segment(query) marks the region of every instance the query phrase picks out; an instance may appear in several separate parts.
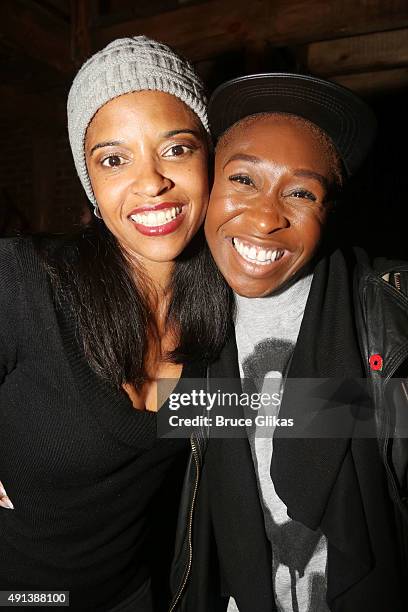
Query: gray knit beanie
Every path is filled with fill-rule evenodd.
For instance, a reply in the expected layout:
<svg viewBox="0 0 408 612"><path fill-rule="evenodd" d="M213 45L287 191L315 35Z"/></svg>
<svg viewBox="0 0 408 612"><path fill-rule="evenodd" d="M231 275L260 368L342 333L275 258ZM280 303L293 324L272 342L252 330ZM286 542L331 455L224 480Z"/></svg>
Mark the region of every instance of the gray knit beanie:
<svg viewBox="0 0 408 612"><path fill-rule="evenodd" d="M132 38L123 38L115 40L85 62L75 77L68 96L67 106L69 139L77 172L88 197L96 209L97 204L94 196L85 161L84 143L87 127L98 110L110 100L127 93L144 90L156 90L174 95L190 107L198 116L207 132L209 132L204 87L191 64L179 56L167 46L143 36L137 36Z"/></svg>

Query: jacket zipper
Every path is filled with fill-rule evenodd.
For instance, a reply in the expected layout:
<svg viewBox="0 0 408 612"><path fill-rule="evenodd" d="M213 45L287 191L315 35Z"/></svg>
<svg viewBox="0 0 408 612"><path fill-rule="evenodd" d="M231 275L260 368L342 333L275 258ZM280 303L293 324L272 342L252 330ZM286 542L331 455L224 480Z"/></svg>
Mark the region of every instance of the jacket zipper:
<svg viewBox="0 0 408 612"><path fill-rule="evenodd" d="M387 414L386 421L383 426L380 437L383 441L382 445L382 457L388 479L387 479L392 489L393 497L396 503L403 515L407 515L407 510L400 498L398 488L395 482L394 475L388 464L388 459L387 455L389 443L389 418ZM389 374L384 382L384 386L381 392L382 397L384 400L385 393L385 389L389 381L402 363L407 358L408 354L405 354L397 363Z"/></svg>
<svg viewBox="0 0 408 612"><path fill-rule="evenodd" d="M401 285L400 272L395 272L394 275L394 280L395 286L398 291L401 291Z"/></svg>
<svg viewBox="0 0 408 612"><path fill-rule="evenodd" d="M403 503L401 502L397 485L396 486L394 475L388 464L388 458L387 456L389 444L389 417L387 413L385 416L385 421L382 426L379 437L380 442L382 439L381 448L381 452L383 463L386 473L388 482L391 488L391 492L394 500L403 515L407 515L407 510ZM397 292L401 292L401 275L400 271L391 271L381 276L382 280L386 282L390 287L394 288ZM398 363L394 365L393 369L387 376L384 382L384 385L381 390L382 401L384 401L385 389L389 381L407 357L408 353L399 359ZM405 267L402 271L406 271Z"/></svg>
<svg viewBox="0 0 408 612"><path fill-rule="evenodd" d="M188 536L189 558L186 567L182 582L168 612L173 612L177 605L183 592L190 574L192 562L192 532L193 516L198 487L200 472L200 466L196 444L193 433L190 438L190 442L193 456L196 467L196 475L194 487L189 516L188 532Z"/></svg>

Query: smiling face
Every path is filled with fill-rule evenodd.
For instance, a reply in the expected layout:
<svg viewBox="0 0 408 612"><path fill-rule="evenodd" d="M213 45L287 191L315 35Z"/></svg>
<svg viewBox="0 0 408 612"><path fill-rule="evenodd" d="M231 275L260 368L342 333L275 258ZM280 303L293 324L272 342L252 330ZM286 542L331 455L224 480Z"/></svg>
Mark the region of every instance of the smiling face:
<svg viewBox="0 0 408 612"><path fill-rule="evenodd" d="M327 216L329 191L340 175L340 165L334 149L326 137L314 126L299 118L277 114L270 114L251 117L236 124L219 142L216 152L214 184L205 224L206 237L215 261L229 285L240 295L248 297L266 296L281 288L310 262L317 250Z"/></svg>
<svg viewBox="0 0 408 612"><path fill-rule="evenodd" d="M155 91L141 91L120 96L107 103L96 113L87 130L85 142L85 156L94 194L103 220L131 260L141 263L149 270L160 264L172 262L183 251L202 223L208 202L207 140L199 119L182 101L172 95Z"/></svg>

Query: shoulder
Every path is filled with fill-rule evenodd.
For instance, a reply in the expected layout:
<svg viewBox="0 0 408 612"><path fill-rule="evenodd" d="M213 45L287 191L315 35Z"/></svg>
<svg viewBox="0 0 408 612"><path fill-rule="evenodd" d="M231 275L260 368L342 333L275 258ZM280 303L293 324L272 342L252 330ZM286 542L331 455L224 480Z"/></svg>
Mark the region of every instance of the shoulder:
<svg viewBox="0 0 408 612"><path fill-rule="evenodd" d="M44 283L45 271L42 266L40 258L35 247L33 239L29 238L9 238L0 240L0 310L4 329L4 319L16 321L26 308L27 301L31 302L33 294L38 292L37 288Z"/></svg>
<svg viewBox="0 0 408 612"><path fill-rule="evenodd" d="M19 242L24 239L18 238L0 238L0 266L4 266L7 262L11 263L16 261L16 249Z"/></svg>
<svg viewBox="0 0 408 612"><path fill-rule="evenodd" d="M74 250L73 241L65 238L40 236L9 238L0 239L0 303L5 303L19 294L20 299L25 294L26 298L33 297L37 294L42 295L50 289L50 275L52 275L53 264L59 259L71 259Z"/></svg>
<svg viewBox="0 0 408 612"><path fill-rule="evenodd" d="M26 237L4 238L0 238L0 266L3 268L10 266L22 265L23 262L36 266L41 260L41 252L52 247L55 242L54 240L40 236L28 236Z"/></svg>
<svg viewBox="0 0 408 612"><path fill-rule="evenodd" d="M25 239L17 238L5 238L0 240L0 280L1 294L3 295L11 291L16 284L21 283L21 267L19 259L19 252Z"/></svg>
<svg viewBox="0 0 408 612"><path fill-rule="evenodd" d="M0 338L1 342L0 351L0 383L4 374L4 365L14 360L17 349L17 338L21 337L27 312L26 303L26 294L21 267L18 256L18 252L22 239L16 238L11 239L0 239Z"/></svg>
<svg viewBox="0 0 408 612"><path fill-rule="evenodd" d="M372 272L374 274L381 276L386 273L395 270L408 270L408 261L392 258L374 256L370 256L365 250L360 247L353 247L344 251L349 257L353 259L356 266L361 269Z"/></svg>
<svg viewBox="0 0 408 612"><path fill-rule="evenodd" d="M37 236L10 238L0 239L0 269L3 268L20 266L23 273L37 269L45 269L47 262L60 258L71 258L75 250L77 240L70 237L57 236L35 235Z"/></svg>
<svg viewBox="0 0 408 612"><path fill-rule="evenodd" d="M360 287L372 283L380 287L386 282L401 290L408 295L408 261L383 257L374 257L370 258L366 252L361 249L354 249L356 265L355 269L356 273L356 278Z"/></svg>

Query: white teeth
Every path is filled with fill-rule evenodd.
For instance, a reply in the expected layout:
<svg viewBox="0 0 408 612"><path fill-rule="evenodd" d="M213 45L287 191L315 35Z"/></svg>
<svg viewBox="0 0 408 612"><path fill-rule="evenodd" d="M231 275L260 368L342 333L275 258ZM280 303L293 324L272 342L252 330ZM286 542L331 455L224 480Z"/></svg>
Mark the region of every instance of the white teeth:
<svg viewBox="0 0 408 612"><path fill-rule="evenodd" d="M170 209L155 211L147 211L140 213L134 214L129 217L136 223L150 227L156 227L167 223L178 216L182 211L182 206L178 207L174 207Z"/></svg>
<svg viewBox="0 0 408 612"><path fill-rule="evenodd" d="M234 247L243 258L251 262L255 262L263 264L268 264L278 260L283 256L283 251L278 249L274 250L268 250L258 247L254 246L250 246L244 243L237 238L233 238L232 243Z"/></svg>

